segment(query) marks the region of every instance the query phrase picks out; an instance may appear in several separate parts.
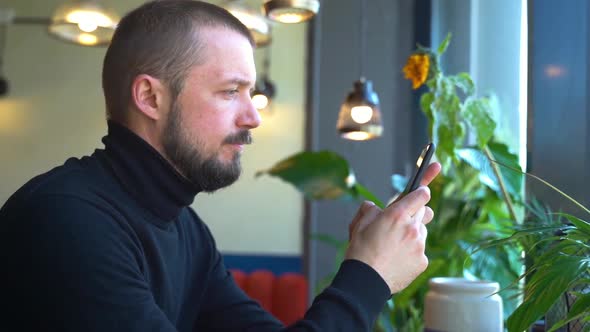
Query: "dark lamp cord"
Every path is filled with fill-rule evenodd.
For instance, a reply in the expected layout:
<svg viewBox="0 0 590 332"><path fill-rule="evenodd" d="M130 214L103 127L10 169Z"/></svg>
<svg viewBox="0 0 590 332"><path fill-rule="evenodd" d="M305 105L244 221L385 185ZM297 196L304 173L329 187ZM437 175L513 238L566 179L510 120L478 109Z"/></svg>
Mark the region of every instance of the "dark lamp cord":
<svg viewBox="0 0 590 332"><path fill-rule="evenodd" d="M360 36L359 40L360 50L360 55L359 59L360 65L359 64L360 72L360 76L364 78L365 72L365 64L367 56L367 41L366 43L367 33L366 0L359 0L360 4Z"/></svg>

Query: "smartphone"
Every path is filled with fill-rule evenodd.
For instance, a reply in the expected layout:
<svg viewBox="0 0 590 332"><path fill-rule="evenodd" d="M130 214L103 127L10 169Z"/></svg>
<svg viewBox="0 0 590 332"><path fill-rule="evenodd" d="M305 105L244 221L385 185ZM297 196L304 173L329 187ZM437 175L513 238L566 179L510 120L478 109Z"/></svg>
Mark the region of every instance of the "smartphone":
<svg viewBox="0 0 590 332"><path fill-rule="evenodd" d="M426 145L422 151L416 162L416 169L412 176L409 180L402 194L405 195L415 190L419 187L424 174L427 168L434 153L435 149L435 144L431 142Z"/></svg>

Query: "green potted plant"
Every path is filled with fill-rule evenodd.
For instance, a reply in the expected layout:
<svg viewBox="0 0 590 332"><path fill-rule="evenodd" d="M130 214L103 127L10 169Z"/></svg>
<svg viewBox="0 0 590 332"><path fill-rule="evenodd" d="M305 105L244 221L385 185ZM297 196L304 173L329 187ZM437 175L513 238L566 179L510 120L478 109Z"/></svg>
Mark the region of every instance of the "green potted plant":
<svg viewBox="0 0 590 332"><path fill-rule="evenodd" d="M524 249L527 269L514 281L512 287L517 287L521 280L526 280L524 289L519 289L524 299L507 320L508 331L522 331L527 329L538 320L545 316L546 331L586 331L590 330L590 223L572 215L564 213L552 213L548 207L534 201L528 208L529 214L524 224L515 226L516 230L509 237L490 241L481 245L478 250L496 247L505 247L516 246ZM590 210L577 201L544 180L531 174L526 174L556 191L590 216Z"/></svg>
<svg viewBox="0 0 590 332"><path fill-rule="evenodd" d="M439 66L440 60L450 42L450 34L435 51L420 45L409 58L404 70L406 77L412 80L414 89L426 84L427 91L422 94L420 105L428 121L428 134L437 146L436 157L443 166L443 172L431 185L431 208L435 211L436 221L430 224L426 249L430 262L428 269L402 292L394 295L385 308L377 324L377 330L396 331L421 330L424 296L427 290L428 278L439 276L470 276L498 281L505 288L519 276L521 268L519 260L520 248L504 246L486 247L474 253L472 248L482 241L508 236L513 226L520 218L519 207L522 201L522 174L504 170L492 161L496 160L518 169L518 157L510 152L508 146L496 140L494 134L496 123L492 117L488 99L475 96L475 85L468 74L446 75ZM383 207L383 202L357 181L346 160L333 152L327 151L314 152L305 151L280 161L269 169L257 173L278 177L293 185L311 199L337 199L370 200ZM392 186L399 191L404 189L406 178L399 175L392 175ZM503 293L507 315L515 308L516 302L509 294ZM332 239L318 234L319 239L330 241L341 249L345 249L346 239ZM466 144L467 129L475 138L475 145Z"/></svg>

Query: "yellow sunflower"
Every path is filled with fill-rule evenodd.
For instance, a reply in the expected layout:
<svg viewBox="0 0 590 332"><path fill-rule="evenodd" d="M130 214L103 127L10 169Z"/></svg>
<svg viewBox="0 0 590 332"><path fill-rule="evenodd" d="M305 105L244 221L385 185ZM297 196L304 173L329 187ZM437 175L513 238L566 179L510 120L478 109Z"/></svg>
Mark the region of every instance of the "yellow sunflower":
<svg viewBox="0 0 590 332"><path fill-rule="evenodd" d="M402 68L406 78L412 81L413 90L419 88L426 81L428 77L428 73L430 65L430 59L428 55L424 54L412 54L408 59L406 65Z"/></svg>

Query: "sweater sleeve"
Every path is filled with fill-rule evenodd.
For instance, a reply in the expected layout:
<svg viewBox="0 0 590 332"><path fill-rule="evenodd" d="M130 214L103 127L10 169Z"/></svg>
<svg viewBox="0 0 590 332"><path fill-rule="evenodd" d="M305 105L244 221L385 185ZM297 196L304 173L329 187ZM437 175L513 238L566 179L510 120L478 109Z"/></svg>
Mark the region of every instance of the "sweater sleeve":
<svg viewBox="0 0 590 332"><path fill-rule="evenodd" d="M137 258L140 253L136 243L109 212L79 198L61 195L48 195L30 202L9 220L11 232L3 234L3 239L12 244L9 266L12 272L5 276L11 284L9 299L16 299L11 308L14 327L21 326L17 330L77 331L142 331L177 331L156 304L148 285L144 278ZM7 234L19 240L5 239Z"/></svg>
<svg viewBox="0 0 590 332"><path fill-rule="evenodd" d="M201 311L197 331L258 331L262 332L279 331L289 332L318 331L326 332L333 331L371 331L379 313L390 296L389 287L376 271L364 263L356 260L347 260L342 263L331 285L316 297L303 319L288 327L283 326L239 289L224 266L220 254L215 250L215 262L207 289L208 306Z"/></svg>

